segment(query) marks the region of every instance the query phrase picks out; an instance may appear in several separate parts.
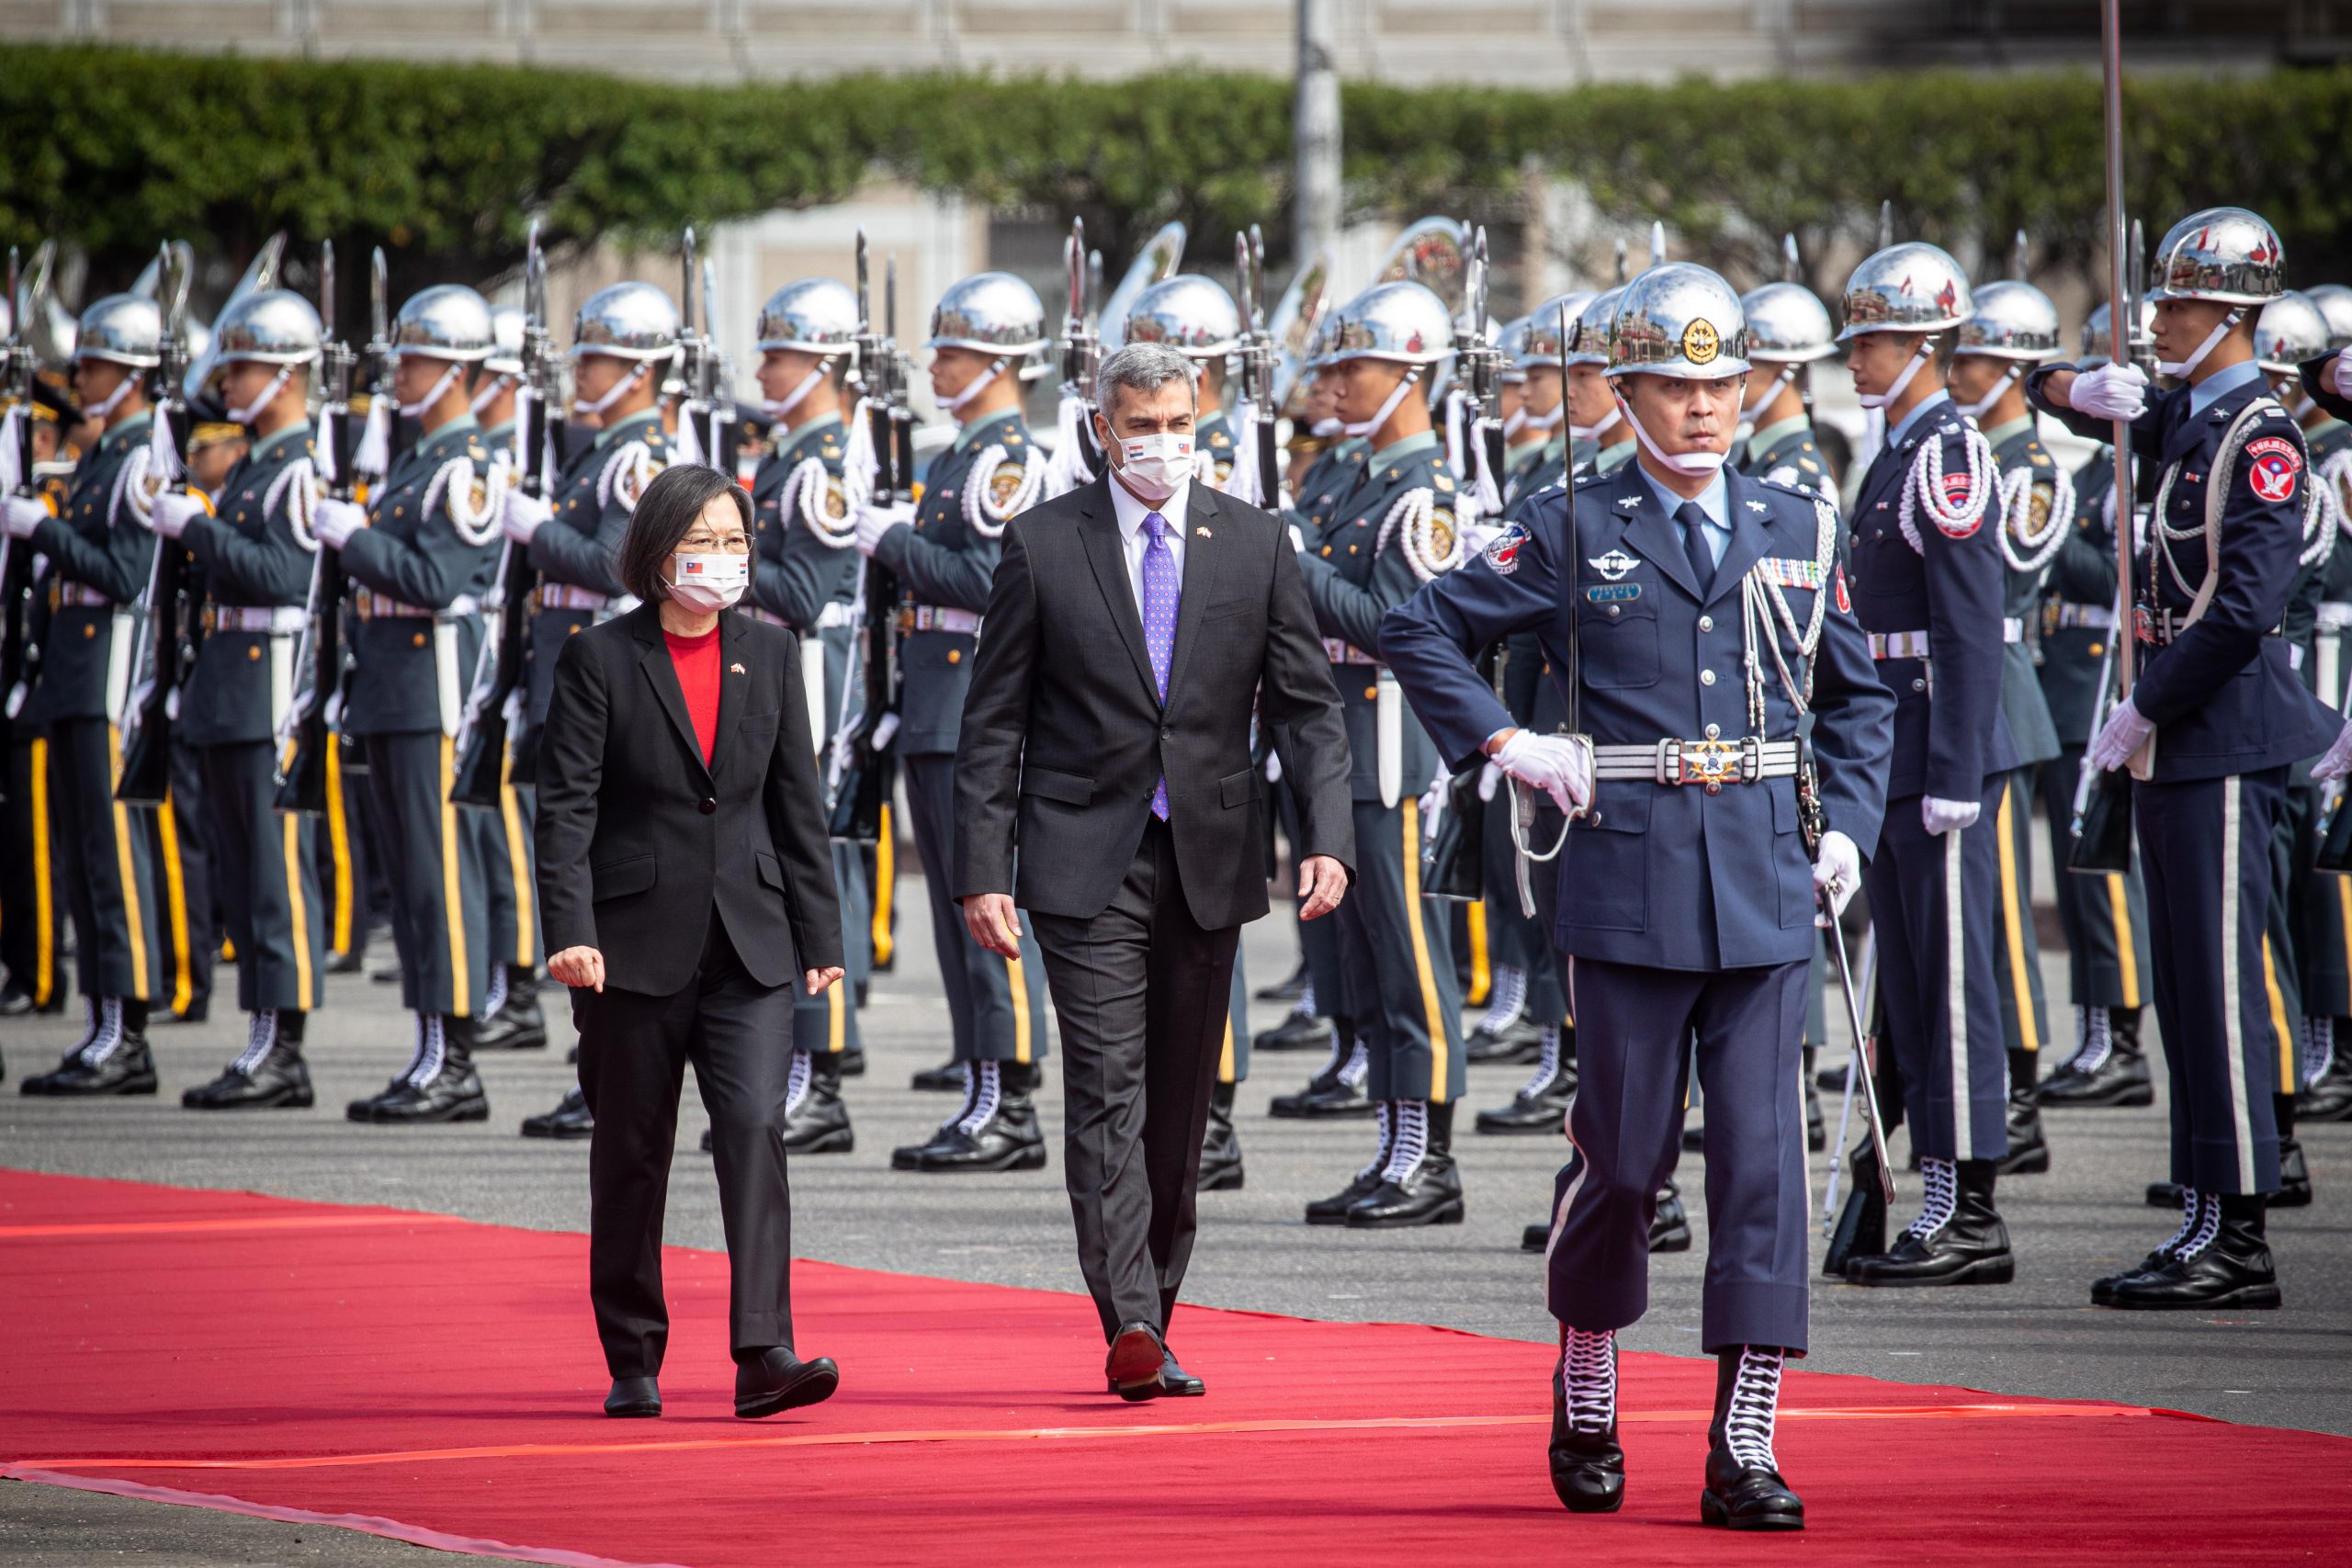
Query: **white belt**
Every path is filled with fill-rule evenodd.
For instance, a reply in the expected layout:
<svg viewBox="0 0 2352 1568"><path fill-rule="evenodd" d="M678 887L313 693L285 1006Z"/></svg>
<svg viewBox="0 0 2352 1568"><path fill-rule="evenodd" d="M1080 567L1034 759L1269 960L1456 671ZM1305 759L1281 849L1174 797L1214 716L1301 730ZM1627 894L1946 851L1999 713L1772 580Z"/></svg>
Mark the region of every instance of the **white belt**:
<svg viewBox="0 0 2352 1568"><path fill-rule="evenodd" d="M537 597L537 607L544 610L602 611L608 603L608 595L589 589L563 583L546 583L539 588Z"/></svg>
<svg viewBox="0 0 2352 1568"><path fill-rule="evenodd" d="M406 604L362 587L354 593L354 608L361 620L379 618L423 618L454 621L477 615L481 607L479 598L469 594L460 595L447 606L440 609Z"/></svg>
<svg viewBox="0 0 2352 1568"><path fill-rule="evenodd" d="M1323 648L1330 662L1336 664L1377 665L1381 662L1376 656L1363 651L1341 639L1326 637L1322 639Z"/></svg>
<svg viewBox="0 0 2352 1568"><path fill-rule="evenodd" d="M901 630L917 632L934 631L978 636L982 617L978 614L955 607L917 605L899 611L899 624Z"/></svg>
<svg viewBox="0 0 2352 1568"><path fill-rule="evenodd" d="M1735 739L1685 740L1672 738L1644 745L1600 745L1593 747L1595 777L1600 780L1641 780L1666 785L1701 784L1713 791L1724 785L1796 775L1799 746L1795 740L1767 741L1748 737Z"/></svg>
<svg viewBox="0 0 2352 1568"><path fill-rule="evenodd" d="M2073 627L2111 629L2114 624L2114 611L2111 605L2061 602L2052 606L2054 613L2052 624L2054 629ZM2352 605L2346 605L2347 612L2352 612Z"/></svg>
<svg viewBox="0 0 2352 1568"><path fill-rule="evenodd" d="M214 604L206 606L202 613L202 624L208 631L262 633L276 636L293 636L302 632L308 614L301 606L241 606Z"/></svg>
<svg viewBox="0 0 2352 1568"><path fill-rule="evenodd" d="M2316 607L2316 629L2323 633L2340 633L2352 628L2352 602L2321 602Z"/></svg>
<svg viewBox="0 0 2352 1568"><path fill-rule="evenodd" d="M854 603L842 601L832 601L824 605L819 615L816 625L818 630L836 629L852 626L856 623Z"/></svg>
<svg viewBox="0 0 2352 1568"><path fill-rule="evenodd" d="M2026 626L2022 618L2004 616L2003 621L2003 639L2005 644L2020 644L2025 640Z"/></svg>
<svg viewBox="0 0 2352 1568"><path fill-rule="evenodd" d="M1928 655L1928 633L1924 630L1905 632L1868 634L1870 650L1873 660L1907 659L1926 659Z"/></svg>
<svg viewBox="0 0 2352 1568"><path fill-rule="evenodd" d="M96 588L77 581L61 580L55 586L53 606L60 607L113 608L115 602Z"/></svg>

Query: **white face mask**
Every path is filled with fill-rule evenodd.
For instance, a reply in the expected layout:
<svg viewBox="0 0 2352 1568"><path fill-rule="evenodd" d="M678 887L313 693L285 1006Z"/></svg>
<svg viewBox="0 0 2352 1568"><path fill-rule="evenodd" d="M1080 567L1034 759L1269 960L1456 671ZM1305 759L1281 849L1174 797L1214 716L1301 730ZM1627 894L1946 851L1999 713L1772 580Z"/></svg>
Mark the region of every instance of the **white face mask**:
<svg viewBox="0 0 2352 1568"><path fill-rule="evenodd" d="M1118 439L1114 448L1120 456L1116 466L1120 479L1138 496L1154 503L1168 500L1194 473L1193 434L1187 432L1155 434Z"/></svg>
<svg viewBox="0 0 2352 1568"><path fill-rule="evenodd" d="M675 555L677 580L669 585L671 597L684 607L699 614L713 614L735 604L747 589L751 564L749 555L714 553Z"/></svg>
<svg viewBox="0 0 2352 1568"><path fill-rule="evenodd" d="M2161 375L2177 379L2185 379L2191 376L2195 371L2243 318L2244 310L2233 309L2216 326L2186 360L2174 362L2159 361L2156 367Z"/></svg>

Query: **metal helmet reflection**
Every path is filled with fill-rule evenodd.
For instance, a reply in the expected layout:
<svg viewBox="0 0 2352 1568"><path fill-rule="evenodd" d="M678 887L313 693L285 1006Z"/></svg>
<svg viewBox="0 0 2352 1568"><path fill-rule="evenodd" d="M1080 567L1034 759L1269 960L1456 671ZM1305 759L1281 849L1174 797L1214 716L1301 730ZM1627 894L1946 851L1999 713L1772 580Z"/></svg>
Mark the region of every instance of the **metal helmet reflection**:
<svg viewBox="0 0 2352 1568"><path fill-rule="evenodd" d="M2147 297L2155 303L2170 299L2199 299L2246 305L2268 303L2285 290L2283 251L2275 230L2258 215L2239 207L2217 207L2194 213L2177 223L2161 240L2152 262Z"/></svg>
<svg viewBox="0 0 2352 1568"><path fill-rule="evenodd" d="M1895 332L1934 334L1959 327L1973 314L1973 292L1964 272L1948 253L1926 242L1907 242L1887 247L1864 259L1850 276L1842 299L1846 323L1836 338L1840 344L1871 333Z"/></svg>
<svg viewBox="0 0 2352 1568"><path fill-rule="evenodd" d="M1240 344L1241 324L1238 307L1223 287L1198 274L1180 274L1151 285L1136 296L1125 320L1125 337L1126 343L1153 342L1169 345L1194 360L1213 360L1233 353Z"/></svg>
<svg viewBox="0 0 2352 1568"><path fill-rule="evenodd" d="M1750 359L1785 363L1811 363L1835 353L1834 329L1826 307L1811 290L1794 282L1770 282L1751 290L1739 300L1747 324L1747 350Z"/></svg>
<svg viewBox="0 0 2352 1568"><path fill-rule="evenodd" d="M1687 379L1717 379L1743 375L1748 370L1747 326L1739 298L1725 280L1708 268L1691 263L1670 263L1648 268L1626 284L1610 326L1608 375L1642 373Z"/></svg>

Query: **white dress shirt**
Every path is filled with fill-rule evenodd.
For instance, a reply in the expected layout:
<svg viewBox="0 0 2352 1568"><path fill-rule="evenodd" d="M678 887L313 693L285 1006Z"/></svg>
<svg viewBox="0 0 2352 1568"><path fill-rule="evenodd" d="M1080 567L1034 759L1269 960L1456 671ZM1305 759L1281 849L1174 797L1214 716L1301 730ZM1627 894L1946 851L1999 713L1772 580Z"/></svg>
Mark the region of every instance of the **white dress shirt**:
<svg viewBox="0 0 2352 1568"><path fill-rule="evenodd" d="M1114 470L1108 480L1121 536L1130 585L1139 615L1143 604L1143 565L1150 536L1144 524L1148 513L1158 512L1166 524L1165 540L1182 583L1186 539L1185 517L1192 480L1184 479L1166 501L1156 505L1145 502L1125 488Z"/></svg>

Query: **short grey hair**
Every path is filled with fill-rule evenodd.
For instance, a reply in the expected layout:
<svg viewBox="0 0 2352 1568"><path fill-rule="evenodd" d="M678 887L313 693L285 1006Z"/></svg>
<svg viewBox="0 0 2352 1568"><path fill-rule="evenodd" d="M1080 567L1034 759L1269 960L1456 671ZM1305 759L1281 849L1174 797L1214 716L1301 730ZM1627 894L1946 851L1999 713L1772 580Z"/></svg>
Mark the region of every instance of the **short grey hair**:
<svg viewBox="0 0 2352 1568"><path fill-rule="evenodd" d="M1109 419L1114 407L1116 391L1124 388L1148 394L1173 379L1182 378L1197 396L1197 372L1192 361L1182 353L1161 343L1137 342L1123 346L1102 360L1095 374L1094 396L1096 407Z"/></svg>

